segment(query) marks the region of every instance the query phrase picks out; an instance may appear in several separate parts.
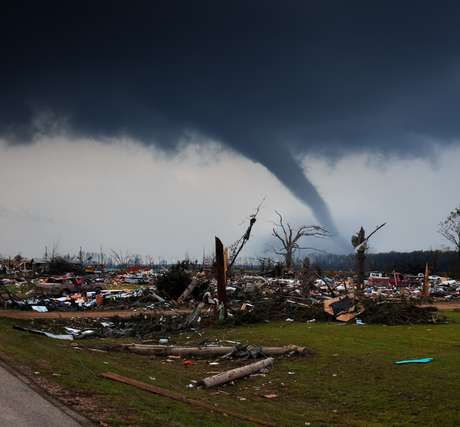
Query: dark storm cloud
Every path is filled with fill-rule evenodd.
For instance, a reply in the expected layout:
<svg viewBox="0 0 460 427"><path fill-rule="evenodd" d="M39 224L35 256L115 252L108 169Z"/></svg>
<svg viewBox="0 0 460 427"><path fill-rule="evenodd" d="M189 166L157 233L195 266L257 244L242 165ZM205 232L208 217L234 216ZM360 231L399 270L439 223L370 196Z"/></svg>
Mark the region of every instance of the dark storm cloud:
<svg viewBox="0 0 460 427"><path fill-rule="evenodd" d="M0 133L17 142L29 141L37 129L32 125L42 112L64 117L75 134L105 137L128 135L173 151L180 136L190 130L215 138L268 168L299 198L309 204L318 219L333 229L333 223L326 205L313 185L305 179L302 169L294 159L295 154L313 152L332 157L359 150L393 153L405 156L419 156L428 151L430 139L447 144L457 139L460 133L458 114L460 87L460 4L456 2L377 2L237 1L225 1L45 2L12 2L2 12L0 32L2 52L0 114Z"/></svg>

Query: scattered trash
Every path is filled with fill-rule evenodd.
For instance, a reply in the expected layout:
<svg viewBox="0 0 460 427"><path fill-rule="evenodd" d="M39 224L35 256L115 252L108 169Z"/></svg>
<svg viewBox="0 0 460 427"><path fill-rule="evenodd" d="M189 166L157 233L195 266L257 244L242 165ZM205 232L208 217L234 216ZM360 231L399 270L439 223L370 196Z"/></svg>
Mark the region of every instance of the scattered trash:
<svg viewBox="0 0 460 427"><path fill-rule="evenodd" d="M31 333L33 334L45 336L49 338L57 339L62 340L73 340L74 338L72 335L56 334L49 333L49 332L32 329L20 327L21 326L13 326L13 329Z"/></svg>
<svg viewBox="0 0 460 427"><path fill-rule="evenodd" d="M34 311L43 313L48 312L48 310L46 306L44 306L32 305L31 307Z"/></svg>
<svg viewBox="0 0 460 427"><path fill-rule="evenodd" d="M356 304L353 295L345 295L340 297L324 300L324 311L329 314L335 317L335 319L343 322L347 322L353 319L364 311L364 307L360 304Z"/></svg>

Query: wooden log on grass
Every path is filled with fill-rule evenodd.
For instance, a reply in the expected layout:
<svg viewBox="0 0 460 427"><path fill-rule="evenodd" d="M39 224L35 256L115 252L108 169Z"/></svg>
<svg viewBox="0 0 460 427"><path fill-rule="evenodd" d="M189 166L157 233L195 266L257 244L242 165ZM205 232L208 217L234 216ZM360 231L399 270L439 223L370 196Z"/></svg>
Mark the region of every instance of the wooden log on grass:
<svg viewBox="0 0 460 427"><path fill-rule="evenodd" d="M241 367L237 368L227 371L221 373L204 379L199 382L203 385L207 388L227 383L232 381L236 379L242 378L254 373L273 365L274 359L272 358L267 358L260 361Z"/></svg>
<svg viewBox="0 0 460 427"><path fill-rule="evenodd" d="M229 346L213 346L193 347L158 345L132 344L120 344L106 347L107 350L118 350L127 351L138 354L144 355L169 356L167 355L182 356L197 356L201 357L218 356L226 355L232 352L236 348ZM293 345L288 345L281 347L261 347L262 353L268 356L274 356L290 354L303 355L307 355L311 352L305 347Z"/></svg>

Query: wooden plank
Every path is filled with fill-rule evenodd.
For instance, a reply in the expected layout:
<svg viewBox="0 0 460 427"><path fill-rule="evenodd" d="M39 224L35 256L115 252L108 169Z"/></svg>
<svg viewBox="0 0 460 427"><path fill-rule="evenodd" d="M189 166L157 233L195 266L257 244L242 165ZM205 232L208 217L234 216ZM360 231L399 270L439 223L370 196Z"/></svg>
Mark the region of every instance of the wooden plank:
<svg viewBox="0 0 460 427"><path fill-rule="evenodd" d="M189 398L181 394L156 386L139 381L117 374L110 372L100 374L100 376L106 379L130 385L151 393L168 398L210 411L227 415L262 426L275 427L275 424L248 416L229 410L218 407L204 401Z"/></svg>

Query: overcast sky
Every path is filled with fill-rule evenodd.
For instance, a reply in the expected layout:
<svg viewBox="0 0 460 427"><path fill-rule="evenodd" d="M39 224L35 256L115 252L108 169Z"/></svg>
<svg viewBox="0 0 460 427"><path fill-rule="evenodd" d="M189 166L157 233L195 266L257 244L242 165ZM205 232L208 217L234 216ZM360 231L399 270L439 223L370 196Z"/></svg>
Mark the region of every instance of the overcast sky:
<svg viewBox="0 0 460 427"><path fill-rule="evenodd" d="M32 145L18 146L0 145L0 191L3 196L0 207L1 253L12 255L19 251L25 255L42 256L45 244L50 248L57 243L61 252L77 252L80 246L88 250L113 249L172 259L188 256L201 258L203 250L210 254L214 235L220 236L229 245L245 231L248 216L265 196L265 201L253 234L245 252L247 256L268 256L274 241L270 238L271 222L276 219L274 210L278 209L294 224L317 224L310 209L293 197L265 167L209 141L204 144L194 144L171 156L131 140L98 141L86 139L72 140L64 137L42 138ZM368 230L385 221L389 225L378 234L372 244L373 251L406 250L439 248L445 243L436 231L438 222L449 212L458 193L458 165L460 161L460 148L448 148L427 160L403 160L355 155L343 158L334 165L323 159L306 158L303 163L305 171L327 200L340 232L349 237L361 224ZM308 243L324 248L324 243L312 241Z"/></svg>
<svg viewBox="0 0 460 427"><path fill-rule="evenodd" d="M203 250L210 251L215 233L230 243L244 232L243 222L265 195L266 202L246 254L262 254L271 244L269 236L275 208L283 212L293 224L321 223L336 236L326 248L332 251L349 251L350 234L362 225L369 230L385 220L389 225L373 240L373 251L439 248L444 243L436 232L438 223L459 203L458 178L460 123L458 117L460 93L460 3L446 0L441 8L433 2L303 1L172 1L168 2L80 1L71 8L65 1L37 2L13 2L4 8L0 21L1 76L0 81L0 198L1 254L41 255L44 245L58 244L62 252L85 249L116 248L164 257L201 256Z"/></svg>

